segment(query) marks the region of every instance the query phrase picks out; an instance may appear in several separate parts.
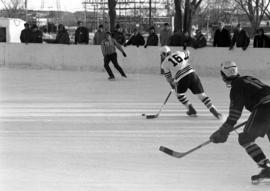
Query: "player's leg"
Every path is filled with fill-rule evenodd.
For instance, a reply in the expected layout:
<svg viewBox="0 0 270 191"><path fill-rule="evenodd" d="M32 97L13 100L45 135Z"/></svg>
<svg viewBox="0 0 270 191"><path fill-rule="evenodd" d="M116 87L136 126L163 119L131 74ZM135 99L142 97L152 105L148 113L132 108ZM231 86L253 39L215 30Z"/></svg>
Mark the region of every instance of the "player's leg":
<svg viewBox="0 0 270 191"><path fill-rule="evenodd" d="M111 55L111 58L113 65L114 63L114 67L118 70L121 75L121 76L126 77L127 77L125 73L118 63L117 58L117 54L115 53Z"/></svg>
<svg viewBox="0 0 270 191"><path fill-rule="evenodd" d="M204 92L204 90L201 82L200 79L196 73L192 73L192 75L190 75L190 81L191 79L190 87L189 87L193 94L197 95L197 96L209 110L217 119L220 119L222 116L217 110L214 105L213 105L211 100Z"/></svg>
<svg viewBox="0 0 270 191"><path fill-rule="evenodd" d="M217 119L221 119L222 117L222 115L220 114L212 103L211 99L203 92L203 93L196 94L197 96L209 110Z"/></svg>
<svg viewBox="0 0 270 191"><path fill-rule="evenodd" d="M188 111L186 112L188 116L192 116L190 117L196 116L197 112L196 111L192 105L193 104L190 104L188 99L185 94L185 93L187 90L189 86L188 81L188 80L187 76L183 78L177 83L175 91L176 93L177 98L179 101L180 102L186 107Z"/></svg>
<svg viewBox="0 0 270 191"><path fill-rule="evenodd" d="M111 55L107 55L105 56L104 57L104 67L107 72L109 76L108 80L109 79L114 79L114 75L111 69L110 68L109 64L111 59L110 56Z"/></svg>
<svg viewBox="0 0 270 191"><path fill-rule="evenodd" d="M252 112L244 129L243 133L240 133L239 136L238 141L239 139L239 144L245 149L247 153L253 160L262 170L258 175L252 177L255 179L258 178L270 178L270 164L269 160L266 156L262 150L255 142L256 138L259 137L264 137L268 132L269 134L270 126L270 104L266 104L261 106L254 111Z"/></svg>

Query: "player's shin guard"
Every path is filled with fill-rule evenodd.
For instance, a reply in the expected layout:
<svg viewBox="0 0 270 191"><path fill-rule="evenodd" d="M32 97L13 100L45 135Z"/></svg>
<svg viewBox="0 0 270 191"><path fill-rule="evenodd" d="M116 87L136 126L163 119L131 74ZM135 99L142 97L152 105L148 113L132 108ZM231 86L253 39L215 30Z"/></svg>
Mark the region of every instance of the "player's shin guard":
<svg viewBox="0 0 270 191"><path fill-rule="evenodd" d="M263 168L267 168L269 164L269 160L267 159L265 155L261 149L256 143L252 142L246 145L243 145L243 146L250 157L256 162L259 167Z"/></svg>
<svg viewBox="0 0 270 191"><path fill-rule="evenodd" d="M222 116L216 109L213 105L210 98L207 96L201 99L201 100L204 104L214 116L218 119L220 119Z"/></svg>
<svg viewBox="0 0 270 191"><path fill-rule="evenodd" d="M177 99L184 105L188 108L189 102L189 100L187 98L184 94L177 94Z"/></svg>
<svg viewBox="0 0 270 191"><path fill-rule="evenodd" d="M208 109L211 109L209 108L213 107L211 100L207 95L206 97L205 97L202 99L201 100Z"/></svg>

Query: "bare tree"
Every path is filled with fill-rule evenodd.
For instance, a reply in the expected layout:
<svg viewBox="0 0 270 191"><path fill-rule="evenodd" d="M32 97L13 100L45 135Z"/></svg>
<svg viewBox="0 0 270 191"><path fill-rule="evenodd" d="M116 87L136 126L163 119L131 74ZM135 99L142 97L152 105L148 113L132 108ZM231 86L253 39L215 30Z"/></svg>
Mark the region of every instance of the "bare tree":
<svg viewBox="0 0 270 191"><path fill-rule="evenodd" d="M183 0L175 0L175 22L175 29L178 31L182 31L189 32L190 34L191 29L193 16L195 15L197 9L198 9L202 2L202 0L185 0L184 4L182 1ZM182 16L182 7L184 7L184 16Z"/></svg>
<svg viewBox="0 0 270 191"><path fill-rule="evenodd" d="M175 31L178 31L182 32L183 28L182 19L182 0L174 0L175 10L175 14L174 27Z"/></svg>
<svg viewBox="0 0 270 191"><path fill-rule="evenodd" d="M116 15L116 8L117 0L108 0L109 15L110 19L110 30L112 31L114 30Z"/></svg>
<svg viewBox="0 0 270 191"><path fill-rule="evenodd" d="M23 0L11 0L9 1L1 0L1 2L4 6L2 14L3 12L4 16L3 14L4 17L12 18L16 18L21 16L22 11L24 8L24 4Z"/></svg>
<svg viewBox="0 0 270 191"><path fill-rule="evenodd" d="M268 0L235 0L235 1L241 8L244 11L248 18L251 24L253 31L254 34L256 30L259 27L262 20L270 4L270 1Z"/></svg>
<svg viewBox="0 0 270 191"><path fill-rule="evenodd" d="M202 0L195 0L189 1L191 0L186 0L185 4L184 19L184 25L183 27L184 31L191 33L189 32L191 32L192 20L193 16L195 15L196 11L202 2Z"/></svg>

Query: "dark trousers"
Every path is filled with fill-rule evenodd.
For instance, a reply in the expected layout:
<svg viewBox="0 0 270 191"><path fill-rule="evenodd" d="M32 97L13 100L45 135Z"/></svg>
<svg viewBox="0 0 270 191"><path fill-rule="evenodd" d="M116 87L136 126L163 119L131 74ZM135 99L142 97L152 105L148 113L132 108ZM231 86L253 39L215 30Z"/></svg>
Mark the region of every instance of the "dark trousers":
<svg viewBox="0 0 270 191"><path fill-rule="evenodd" d="M110 62L111 61L116 69L117 69L122 76L126 76L123 70L119 65L117 59L117 55L116 53L112 53L114 54L104 56L104 66L107 72L110 77L114 77L114 75L111 69L110 68L109 64Z"/></svg>

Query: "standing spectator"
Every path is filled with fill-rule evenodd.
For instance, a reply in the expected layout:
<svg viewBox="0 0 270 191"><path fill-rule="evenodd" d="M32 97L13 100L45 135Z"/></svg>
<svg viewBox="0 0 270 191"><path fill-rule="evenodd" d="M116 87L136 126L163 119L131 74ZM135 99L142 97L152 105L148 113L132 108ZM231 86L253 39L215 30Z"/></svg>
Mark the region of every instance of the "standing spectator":
<svg viewBox="0 0 270 191"><path fill-rule="evenodd" d="M119 43L114 39L111 37L111 33L106 31L105 38L101 43L101 47L104 58L104 66L109 76L109 78L107 79L111 80L115 79L114 75L109 66L111 60L114 66L119 72L122 76L126 78L127 77L123 70L119 65L117 59L117 57L116 48L121 51L124 57L126 57L126 54Z"/></svg>
<svg viewBox="0 0 270 191"><path fill-rule="evenodd" d="M32 29L31 31L29 23L25 23L24 25L25 29L22 30L20 35L20 39L22 43L30 43L32 40Z"/></svg>
<svg viewBox="0 0 270 191"><path fill-rule="evenodd" d="M113 33L112 36L120 45L124 45L125 41L126 41L125 36L122 29L118 23L115 28L116 28Z"/></svg>
<svg viewBox="0 0 270 191"><path fill-rule="evenodd" d="M160 32L160 42L161 46L168 45L169 45L169 40L172 35L172 33L170 29L169 30L169 25L170 24L166 23L165 22L164 27Z"/></svg>
<svg viewBox="0 0 270 191"><path fill-rule="evenodd" d="M192 45L195 49L204 47L208 44L207 43L205 36L202 34L200 29L197 29L196 31L196 35L194 37Z"/></svg>
<svg viewBox="0 0 270 191"><path fill-rule="evenodd" d="M144 37L142 36L138 30L139 29L135 29L134 33L130 38L127 43L124 44L124 46L133 45L139 47L139 46L143 46L145 43Z"/></svg>
<svg viewBox="0 0 270 191"><path fill-rule="evenodd" d="M95 45L100 45L103 39L104 41L105 38L105 34L104 30L103 25L99 25L98 29L94 36L93 43Z"/></svg>
<svg viewBox="0 0 270 191"><path fill-rule="evenodd" d="M70 44L70 40L69 35L63 24L59 24L58 27L58 29L55 41L54 42L54 43L61 44Z"/></svg>
<svg viewBox="0 0 270 191"><path fill-rule="evenodd" d="M222 22L219 23L219 28L215 31L214 36L213 46L216 47L230 47L231 45L231 38L230 34L228 30L224 28L225 24Z"/></svg>
<svg viewBox="0 0 270 191"><path fill-rule="evenodd" d="M155 29L152 25L152 27L150 27L149 35L147 39L147 41L144 47L146 48L148 46L158 46L158 37L156 33L155 34Z"/></svg>
<svg viewBox="0 0 270 191"><path fill-rule="evenodd" d="M75 32L75 44L89 44L89 30L85 27L83 26L81 21L79 21L77 22L78 26L78 27Z"/></svg>
<svg viewBox="0 0 270 191"><path fill-rule="evenodd" d="M259 29L258 29L254 38L253 47L256 48L261 48L270 47L270 41L269 37L268 37L264 34L264 30L265 29L261 28Z"/></svg>
<svg viewBox="0 0 270 191"><path fill-rule="evenodd" d="M250 41L249 35L247 33L241 26L241 24L238 24L234 32L230 48L230 50L233 49L233 48L236 43L236 47L240 47L244 50L246 50L249 45Z"/></svg>
<svg viewBox="0 0 270 191"><path fill-rule="evenodd" d="M43 34L42 33L38 28L36 24L35 23L32 27L32 41L30 42L35 43L42 43L43 41L42 36L43 38Z"/></svg>

